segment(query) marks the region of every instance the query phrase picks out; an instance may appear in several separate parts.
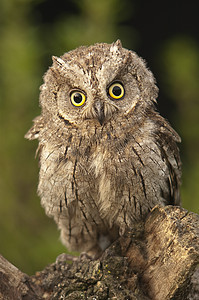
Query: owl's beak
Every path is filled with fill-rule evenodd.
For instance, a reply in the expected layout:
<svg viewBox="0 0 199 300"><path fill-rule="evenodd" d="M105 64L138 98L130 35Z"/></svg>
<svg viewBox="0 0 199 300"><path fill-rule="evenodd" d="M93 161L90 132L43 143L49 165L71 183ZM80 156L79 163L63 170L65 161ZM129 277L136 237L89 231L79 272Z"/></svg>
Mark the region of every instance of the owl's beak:
<svg viewBox="0 0 199 300"><path fill-rule="evenodd" d="M104 110L104 106L102 102L99 100L98 100L94 103L94 107L95 115L101 126L102 124L103 126L103 124L105 120Z"/></svg>

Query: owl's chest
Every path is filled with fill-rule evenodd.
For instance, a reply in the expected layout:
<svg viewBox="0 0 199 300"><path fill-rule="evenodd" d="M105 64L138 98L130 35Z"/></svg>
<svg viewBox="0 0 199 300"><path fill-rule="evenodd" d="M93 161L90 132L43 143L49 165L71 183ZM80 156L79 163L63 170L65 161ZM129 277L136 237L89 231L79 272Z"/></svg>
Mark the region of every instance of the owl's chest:
<svg viewBox="0 0 199 300"><path fill-rule="evenodd" d="M133 139L124 140L117 139L115 144L114 140L105 142L92 143L82 141L80 146L76 143L72 143L68 146L64 145L55 149L48 144L42 149L40 176L39 192L42 197L49 199L49 194L52 201L52 207L62 207L65 202L68 208L72 203L85 215L88 220L94 220L97 224L102 218L107 221L107 215L112 216L111 223L116 217L120 218L119 211L131 211L140 207L140 203L145 201L141 199L148 199L144 211L153 206L153 200L159 197L160 191L165 189L165 179L168 174L167 166L163 160L160 160L160 150L156 144L150 139Z"/></svg>
<svg viewBox="0 0 199 300"><path fill-rule="evenodd" d="M77 154L70 158L76 163L75 171L73 167L73 178L78 190L79 198L83 198L90 199L96 203L100 208L102 205L104 210L109 209L108 208L113 201L118 198L121 191L125 184L129 185L128 181L128 177L132 179L135 174L133 170L130 165L131 159L132 159L129 147L128 145L120 145L120 147L116 144L114 144L114 141L110 142L108 141L101 143L101 142L91 146L88 151L86 144L85 147L85 151L80 155ZM91 207L91 203L89 203L89 207Z"/></svg>

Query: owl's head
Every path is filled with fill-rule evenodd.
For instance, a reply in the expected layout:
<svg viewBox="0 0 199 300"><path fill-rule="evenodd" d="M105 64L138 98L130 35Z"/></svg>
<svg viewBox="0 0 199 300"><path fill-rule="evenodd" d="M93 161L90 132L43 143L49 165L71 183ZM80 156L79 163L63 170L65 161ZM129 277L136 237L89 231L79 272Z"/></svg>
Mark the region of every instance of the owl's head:
<svg viewBox="0 0 199 300"><path fill-rule="evenodd" d="M155 84L154 78L152 74L147 68L144 61L133 52L123 48L119 40L112 44L101 43L88 47L81 47L64 54L61 58L53 56L53 64L44 76L44 83L41 87L40 101L43 112L48 118L53 119L58 117L63 119L67 122L77 126L84 122L90 122L90 125L100 126L108 121L112 118L117 118L118 114L127 115L134 112L135 109L139 107L143 114L150 105L152 107L156 99L158 90Z"/></svg>

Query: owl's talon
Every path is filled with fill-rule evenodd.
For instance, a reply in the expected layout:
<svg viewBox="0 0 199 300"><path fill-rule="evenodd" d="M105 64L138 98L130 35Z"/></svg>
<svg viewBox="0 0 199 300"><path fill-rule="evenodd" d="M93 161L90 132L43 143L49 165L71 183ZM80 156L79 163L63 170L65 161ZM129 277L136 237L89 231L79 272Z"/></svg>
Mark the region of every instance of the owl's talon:
<svg viewBox="0 0 199 300"><path fill-rule="evenodd" d="M78 260L78 258L79 257L75 256L69 254L63 253L59 255L58 255L56 259L56 264L61 263L68 261L72 261L73 262Z"/></svg>
<svg viewBox="0 0 199 300"><path fill-rule="evenodd" d="M82 252L79 257L80 260L89 259L89 260L93 260L93 256L90 255L86 252Z"/></svg>

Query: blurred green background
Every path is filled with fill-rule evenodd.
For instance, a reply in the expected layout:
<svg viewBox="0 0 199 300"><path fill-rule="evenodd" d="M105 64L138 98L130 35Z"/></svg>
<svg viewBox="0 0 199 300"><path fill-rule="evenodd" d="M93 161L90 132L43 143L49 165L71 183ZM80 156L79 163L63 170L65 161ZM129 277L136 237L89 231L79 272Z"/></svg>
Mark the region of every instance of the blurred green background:
<svg viewBox="0 0 199 300"><path fill-rule="evenodd" d="M55 260L56 256L65 251L59 240L59 233L54 222L45 215L36 192L38 179L38 160L34 159L37 141L31 142L24 139L24 135L31 125L32 119L40 113L38 103L39 87L42 83L42 76L50 64L52 55L60 55L80 45L87 45L97 42L113 42L120 37L124 47L135 50L140 56L144 57L155 76L160 89L158 105L162 115L167 118L182 137L182 142L180 146L183 165L182 199L184 207L199 214L199 72L199 28L197 2L173 1L108 0L73 0L58 1L36 0L1 0L0 5L0 253L23 271L32 274Z"/></svg>

